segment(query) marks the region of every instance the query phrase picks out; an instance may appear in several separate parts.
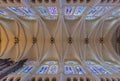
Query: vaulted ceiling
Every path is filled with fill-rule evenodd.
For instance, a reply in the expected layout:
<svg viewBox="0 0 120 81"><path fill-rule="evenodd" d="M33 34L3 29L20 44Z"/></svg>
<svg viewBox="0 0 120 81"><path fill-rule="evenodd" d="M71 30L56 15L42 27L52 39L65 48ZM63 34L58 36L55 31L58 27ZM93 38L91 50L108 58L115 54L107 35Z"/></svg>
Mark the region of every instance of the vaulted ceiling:
<svg viewBox="0 0 120 81"><path fill-rule="evenodd" d="M48 60L46 61L52 60L62 62L60 61L65 61L72 60L80 62L86 60L92 60L98 62L99 60L103 60L115 62L119 61L119 57L116 52L115 47L112 41L114 37L115 40L114 34L119 26L120 18L120 1L118 0L1 0L0 3L0 39L1 37L0 46L0 58L11 58L16 61L20 60L24 58L28 58L29 60L40 61L42 62Z"/></svg>

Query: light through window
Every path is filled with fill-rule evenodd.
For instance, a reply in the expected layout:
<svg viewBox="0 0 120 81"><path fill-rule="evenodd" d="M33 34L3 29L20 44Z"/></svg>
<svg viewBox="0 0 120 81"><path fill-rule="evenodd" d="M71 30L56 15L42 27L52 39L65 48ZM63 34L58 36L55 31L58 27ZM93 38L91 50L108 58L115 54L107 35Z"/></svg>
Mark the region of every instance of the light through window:
<svg viewBox="0 0 120 81"><path fill-rule="evenodd" d="M46 62L42 65L41 66L39 69L36 73L37 74L57 74L58 70L58 63L54 61L48 61L50 62Z"/></svg>
<svg viewBox="0 0 120 81"><path fill-rule="evenodd" d="M85 6L80 6L76 7L74 14L75 16L79 16L83 13L86 8Z"/></svg>
<svg viewBox="0 0 120 81"><path fill-rule="evenodd" d="M7 7L9 10L20 16L24 16L24 15L18 7L8 6L10 7Z"/></svg>
<svg viewBox="0 0 120 81"><path fill-rule="evenodd" d="M67 74L84 74L85 72L81 66L76 62L70 61L69 61L65 63L64 69L64 73Z"/></svg>
<svg viewBox="0 0 120 81"><path fill-rule="evenodd" d="M48 8L50 15L58 15L57 7L48 7Z"/></svg>
<svg viewBox="0 0 120 81"><path fill-rule="evenodd" d="M20 7L21 11L23 11L26 15L30 16L34 16L33 15L32 11L28 9L25 7Z"/></svg>
<svg viewBox="0 0 120 81"><path fill-rule="evenodd" d="M32 70L33 68L33 66L27 66L21 70L18 74L26 74Z"/></svg>
<svg viewBox="0 0 120 81"><path fill-rule="evenodd" d="M96 62L89 61L87 62L86 63L88 70L94 74L98 75L105 74L111 74L109 71L102 66L98 64L94 63Z"/></svg>
<svg viewBox="0 0 120 81"><path fill-rule="evenodd" d="M46 8L44 7L38 7L38 9L39 13L43 16L48 16L48 13Z"/></svg>
<svg viewBox="0 0 120 81"><path fill-rule="evenodd" d="M72 6L67 6L69 7L65 7L65 15L72 15L74 10L74 7Z"/></svg>

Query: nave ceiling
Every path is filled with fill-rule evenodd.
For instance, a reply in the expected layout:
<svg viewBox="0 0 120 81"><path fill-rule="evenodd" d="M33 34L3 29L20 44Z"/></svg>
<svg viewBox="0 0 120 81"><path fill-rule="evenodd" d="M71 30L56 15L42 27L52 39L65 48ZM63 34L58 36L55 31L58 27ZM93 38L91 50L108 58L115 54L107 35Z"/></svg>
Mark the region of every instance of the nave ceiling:
<svg viewBox="0 0 120 81"><path fill-rule="evenodd" d="M120 37L120 23L120 1L118 0L1 0L0 3L0 58L3 59L10 58L14 61L19 61L22 59L26 59L26 58L30 61L34 61L38 63L38 65L47 65L47 61L51 61L56 63L54 65L64 66L67 62L71 62L72 61L80 65L83 65L84 62L91 61L100 64L103 62L109 62L114 63L119 65L120 57L119 55L120 51L120 45L119 41Z"/></svg>
<svg viewBox="0 0 120 81"><path fill-rule="evenodd" d="M41 1L43 0L25 0L21 1L17 0L1 0L1 6L0 4L1 14L0 22L1 34L1 53L0 51L1 58L6 58L10 57L14 60L19 60L26 57L30 59L31 60L38 60L46 58L47 59L54 59L58 61L59 60L78 59L83 57L87 58L86 55L92 56L92 54L97 54L97 55L101 54L101 52L107 55L107 54L111 53L116 55L116 52L112 44L112 40L114 33L118 27L119 25L119 6L118 1L111 0L110 2L105 1L91 0L93 1L88 0L83 2L82 3L76 0L71 1L71 0L62 1L60 0L59 1L51 0L50 2L46 2L50 0ZM70 58L72 57L69 55L73 55L74 58Z"/></svg>

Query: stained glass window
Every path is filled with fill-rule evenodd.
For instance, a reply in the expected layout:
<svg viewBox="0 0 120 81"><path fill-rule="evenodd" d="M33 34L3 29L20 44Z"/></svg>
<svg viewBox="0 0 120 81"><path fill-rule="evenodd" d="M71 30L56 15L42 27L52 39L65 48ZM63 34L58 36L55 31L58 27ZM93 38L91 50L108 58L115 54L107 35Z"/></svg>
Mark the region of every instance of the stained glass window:
<svg viewBox="0 0 120 81"><path fill-rule="evenodd" d="M90 71L95 74L97 75L101 75L101 73L93 66L88 66L89 71Z"/></svg>
<svg viewBox="0 0 120 81"><path fill-rule="evenodd" d="M75 16L79 16L83 13L86 8L85 6L77 6L74 13Z"/></svg>
<svg viewBox="0 0 120 81"><path fill-rule="evenodd" d="M115 72L120 72L120 66L112 63L110 62L105 62L105 64L109 67L110 67L111 70Z"/></svg>
<svg viewBox="0 0 120 81"><path fill-rule="evenodd" d="M66 74L74 74L74 72L73 67L69 65L65 65L64 68L65 75Z"/></svg>
<svg viewBox="0 0 120 81"><path fill-rule="evenodd" d="M39 74L57 74L58 70L58 65L56 61L47 61L49 62L45 62L39 69L36 73Z"/></svg>
<svg viewBox="0 0 120 81"><path fill-rule="evenodd" d="M25 67L24 69L21 69L23 70L18 73L20 74L25 74L29 72L33 69L33 66L29 66Z"/></svg>
<svg viewBox="0 0 120 81"><path fill-rule="evenodd" d="M115 65L111 67L112 70L116 72L120 72L120 66L116 65Z"/></svg>
<svg viewBox="0 0 120 81"><path fill-rule="evenodd" d="M100 16L107 12L108 11L112 8L111 6L107 6L103 8L96 14L94 15L96 16Z"/></svg>
<svg viewBox="0 0 120 81"><path fill-rule="evenodd" d="M58 15L57 7L48 7L48 8L50 15Z"/></svg>
<svg viewBox="0 0 120 81"><path fill-rule="evenodd" d="M0 9L0 14L4 15L8 15L8 13L2 9Z"/></svg>
<svg viewBox="0 0 120 81"><path fill-rule="evenodd" d="M9 10L20 16L24 16L24 15L20 10L19 8L11 6L10 6L6 8L10 9Z"/></svg>
<svg viewBox="0 0 120 81"><path fill-rule="evenodd" d="M102 66L98 64L94 63L96 62L89 61L87 62L86 63L86 64L89 70L93 73L97 75L106 74L111 74L109 71Z"/></svg>
<svg viewBox="0 0 120 81"><path fill-rule="evenodd" d="M74 10L74 7L72 6L67 6L69 7L65 7L65 15L72 15Z"/></svg>
<svg viewBox="0 0 120 81"><path fill-rule="evenodd" d="M38 10L41 15L46 16L48 15L47 9L44 7L38 7Z"/></svg>
<svg viewBox="0 0 120 81"><path fill-rule="evenodd" d="M112 12L112 16L120 16L120 9L117 9Z"/></svg>
<svg viewBox="0 0 120 81"><path fill-rule="evenodd" d="M42 65L38 71L37 70L37 74L46 74L46 73L48 70L49 66L47 65Z"/></svg>
<svg viewBox="0 0 120 81"><path fill-rule="evenodd" d="M28 9L25 7L20 7L21 11L23 11L26 15L30 16L34 16L33 15L32 11Z"/></svg>
<svg viewBox="0 0 120 81"><path fill-rule="evenodd" d="M83 74L84 72L81 66L77 65L74 66L76 73L77 74Z"/></svg>
<svg viewBox="0 0 120 81"><path fill-rule="evenodd" d="M58 70L58 66L56 65L51 65L49 68L48 74L56 74Z"/></svg>
<svg viewBox="0 0 120 81"><path fill-rule="evenodd" d="M95 7L91 10L90 11L87 16L94 16L95 13L96 15L96 12L102 9L102 6L97 6Z"/></svg>
<svg viewBox="0 0 120 81"><path fill-rule="evenodd" d="M100 65L95 65L96 68L103 74L112 74L102 66Z"/></svg>
<svg viewBox="0 0 120 81"><path fill-rule="evenodd" d="M85 73L82 67L76 62L72 61L67 61L69 62L65 62L64 71L65 74L84 74Z"/></svg>

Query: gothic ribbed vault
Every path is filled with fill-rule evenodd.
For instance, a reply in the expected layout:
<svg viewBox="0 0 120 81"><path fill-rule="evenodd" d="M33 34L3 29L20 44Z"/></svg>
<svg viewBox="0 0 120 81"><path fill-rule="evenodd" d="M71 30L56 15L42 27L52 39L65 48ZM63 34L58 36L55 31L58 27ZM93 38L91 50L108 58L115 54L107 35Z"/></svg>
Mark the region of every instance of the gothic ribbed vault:
<svg viewBox="0 0 120 81"><path fill-rule="evenodd" d="M120 81L120 26L120 0L1 0L0 3L0 64L1 64L5 61L1 61L1 60L9 58L13 63L6 66L7 62L6 61L4 65L0 65L0 78L3 81ZM7 75L4 77L2 76Z"/></svg>

